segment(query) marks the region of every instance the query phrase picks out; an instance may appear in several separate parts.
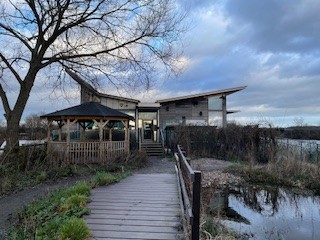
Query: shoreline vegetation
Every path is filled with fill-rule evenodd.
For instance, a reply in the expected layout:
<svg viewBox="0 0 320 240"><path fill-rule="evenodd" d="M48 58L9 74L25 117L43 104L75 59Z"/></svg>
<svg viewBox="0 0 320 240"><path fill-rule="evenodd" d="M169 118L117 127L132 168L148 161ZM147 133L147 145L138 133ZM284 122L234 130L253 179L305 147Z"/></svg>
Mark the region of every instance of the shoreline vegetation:
<svg viewBox="0 0 320 240"><path fill-rule="evenodd" d="M309 151L303 152L302 149L295 149L295 147L300 147L300 144L292 145L285 145L279 140L280 132L273 128L261 128L258 126L239 126L232 124L223 129L217 129L210 127L198 127L184 126L178 127L171 133L173 141L172 146L178 143L182 145L187 155L191 159L208 158L221 160L233 164L218 172L215 170L204 169L203 174L205 177L206 171L218 176L210 179L203 185L202 192L202 216L201 221L202 239L245 239L250 236L244 236L229 229L220 222L222 216L213 217L208 206L213 195L213 191L225 188L228 184L251 185L265 187L277 187L290 189L300 194L307 194L320 195L320 157L317 146L316 151ZM230 181L225 181L225 176L232 176ZM240 178L243 180L234 182L234 178ZM223 185L218 187L219 182ZM192 162L197 165L196 160Z"/></svg>
<svg viewBox="0 0 320 240"><path fill-rule="evenodd" d="M229 218L225 214L226 209L220 209L220 207L216 210L212 212L212 200L215 193L223 192L230 187L240 187L251 186L255 189L276 189L283 188L295 193L305 196L316 195L320 196L319 170L319 166L313 164L297 163L289 165L285 162L274 164L253 165L241 162L242 163L234 163L223 170L219 170L203 171L202 188L202 210L201 225L202 239L209 240L221 240L244 239L251 238L247 233L238 233L224 225L221 221Z"/></svg>
<svg viewBox="0 0 320 240"><path fill-rule="evenodd" d="M276 163L263 165L254 165L239 163L241 164L235 164L229 167L224 171L231 173L244 179L245 182L252 184L266 186L283 187L293 189L298 189L302 191L311 191L315 195L320 195L320 165L310 163L289 161L285 161Z"/></svg>

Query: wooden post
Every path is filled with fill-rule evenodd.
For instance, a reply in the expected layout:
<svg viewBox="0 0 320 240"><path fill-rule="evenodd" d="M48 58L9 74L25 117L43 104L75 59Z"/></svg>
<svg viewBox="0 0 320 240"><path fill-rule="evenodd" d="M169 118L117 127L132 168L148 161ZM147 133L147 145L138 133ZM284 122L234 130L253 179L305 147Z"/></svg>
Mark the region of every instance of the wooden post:
<svg viewBox="0 0 320 240"><path fill-rule="evenodd" d="M130 139L129 126L129 120L122 121L123 125L124 123L125 129L125 150L128 155L129 155L130 150L129 147L130 146L129 143Z"/></svg>
<svg viewBox="0 0 320 240"><path fill-rule="evenodd" d="M93 122L97 124L99 128L99 157L98 157L100 162L105 162L105 155L106 149L104 148L103 139L103 129L105 126L109 121L110 120L108 120L104 122L103 119L99 119L101 120L98 122L97 121L93 119Z"/></svg>
<svg viewBox="0 0 320 240"><path fill-rule="evenodd" d="M103 121L104 120L100 119L99 126L99 162L104 162L103 153L104 152L103 145Z"/></svg>
<svg viewBox="0 0 320 240"><path fill-rule="evenodd" d="M192 226L192 234L191 239L194 240L199 240L200 238L200 209L201 201L200 203L201 198L200 193L201 195L201 172L199 171L194 171L193 191L192 202L193 219Z"/></svg>
<svg viewBox="0 0 320 240"><path fill-rule="evenodd" d="M50 145L51 141L51 128L52 120L48 120L47 136L47 156L49 156L51 149L51 143Z"/></svg>
<svg viewBox="0 0 320 240"><path fill-rule="evenodd" d="M112 127L110 127L109 130L109 140L111 143L112 139Z"/></svg>
<svg viewBox="0 0 320 240"><path fill-rule="evenodd" d="M58 133L58 141L61 142L62 140L62 128L65 124L65 122L63 121L58 121L58 128L59 126Z"/></svg>
<svg viewBox="0 0 320 240"><path fill-rule="evenodd" d="M70 119L67 119L67 134L66 139L67 147L66 151L67 157L67 162L70 163Z"/></svg>

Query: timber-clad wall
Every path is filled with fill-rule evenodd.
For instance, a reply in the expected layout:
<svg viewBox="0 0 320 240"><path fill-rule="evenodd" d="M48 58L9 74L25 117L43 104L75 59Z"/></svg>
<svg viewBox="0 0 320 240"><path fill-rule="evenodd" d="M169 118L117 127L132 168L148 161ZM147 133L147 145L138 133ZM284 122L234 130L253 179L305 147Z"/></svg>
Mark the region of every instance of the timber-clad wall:
<svg viewBox="0 0 320 240"><path fill-rule="evenodd" d="M160 127L165 128L168 122L181 123L183 122L183 116L188 125L188 121L203 121L208 122L208 97L199 97L201 98L196 98L183 100L179 101L165 103L161 103L160 112Z"/></svg>

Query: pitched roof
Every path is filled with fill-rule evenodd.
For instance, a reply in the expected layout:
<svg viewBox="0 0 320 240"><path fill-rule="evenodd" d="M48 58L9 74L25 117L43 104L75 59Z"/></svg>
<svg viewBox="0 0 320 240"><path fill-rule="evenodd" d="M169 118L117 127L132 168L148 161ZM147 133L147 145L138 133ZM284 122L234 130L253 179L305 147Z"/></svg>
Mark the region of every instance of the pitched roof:
<svg viewBox="0 0 320 240"><path fill-rule="evenodd" d="M218 95L228 95L244 89L247 87L245 86L239 86L241 87L237 87L220 90L207 92L203 93L189 95L177 97L165 99L155 101L161 104L161 103L177 101L189 99L201 97L213 96Z"/></svg>
<svg viewBox="0 0 320 240"><path fill-rule="evenodd" d="M92 92L96 95L102 97L114 99L122 101L132 102L134 103L138 103L141 101L134 99L117 96L112 95L108 94L101 93L98 91L91 85L83 79L77 74L73 71L67 68L65 68L65 70L69 76L77 82L77 83L86 88Z"/></svg>
<svg viewBox="0 0 320 240"><path fill-rule="evenodd" d="M133 117L124 113L108 107L96 102L87 102L82 104L68 108L41 116L41 118L58 119L70 117L95 118L94 117L102 118L106 119L107 118L131 119L133 119Z"/></svg>

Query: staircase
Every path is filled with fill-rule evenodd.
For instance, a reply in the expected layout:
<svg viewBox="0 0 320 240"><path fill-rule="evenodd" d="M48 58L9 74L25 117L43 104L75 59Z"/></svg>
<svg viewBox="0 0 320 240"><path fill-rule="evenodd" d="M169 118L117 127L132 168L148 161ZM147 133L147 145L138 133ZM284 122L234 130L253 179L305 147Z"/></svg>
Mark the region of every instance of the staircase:
<svg viewBox="0 0 320 240"><path fill-rule="evenodd" d="M162 144L158 142L149 141L145 141L141 143L141 150L144 150L147 154L149 156L161 156L163 155L163 151Z"/></svg>

